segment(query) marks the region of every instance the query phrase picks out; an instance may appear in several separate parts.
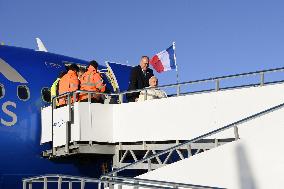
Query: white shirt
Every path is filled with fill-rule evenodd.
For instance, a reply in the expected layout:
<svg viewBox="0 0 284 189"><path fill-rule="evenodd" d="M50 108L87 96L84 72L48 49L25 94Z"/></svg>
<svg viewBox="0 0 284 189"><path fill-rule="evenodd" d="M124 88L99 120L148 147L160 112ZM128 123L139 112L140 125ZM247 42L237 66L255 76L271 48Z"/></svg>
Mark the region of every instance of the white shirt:
<svg viewBox="0 0 284 189"><path fill-rule="evenodd" d="M162 98L166 98L167 96L167 95L164 91L157 88L153 88L153 89L150 88L146 90L147 92L147 97L146 97L147 99L146 100L158 99ZM144 101L145 99L145 91L141 91L139 96L138 101Z"/></svg>

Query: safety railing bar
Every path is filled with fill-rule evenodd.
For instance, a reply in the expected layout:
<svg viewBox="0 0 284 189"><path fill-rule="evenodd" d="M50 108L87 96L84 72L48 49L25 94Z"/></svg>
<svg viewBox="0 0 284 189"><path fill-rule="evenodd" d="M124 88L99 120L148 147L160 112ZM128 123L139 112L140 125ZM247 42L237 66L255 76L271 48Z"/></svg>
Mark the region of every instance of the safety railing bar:
<svg viewBox="0 0 284 189"><path fill-rule="evenodd" d="M229 75L227 76L215 77L204 79L190 81L177 83L173 84L162 85L157 87L156 88L162 88L175 87L183 85L193 84L205 82L211 82L222 79L227 79L239 77L244 76L250 76L259 74L264 73L270 73L279 71L284 71L284 67L279 68L271 69L270 69L252 72L243 73L239 74ZM86 93L97 94L113 96L117 96L121 94L124 95L129 93L140 92L144 90L146 89L135 89L137 90L131 90L118 93L104 93L91 91L79 90L72 92L68 92L64 93L52 98L52 103L53 101L53 99L57 99L65 96L71 93ZM145 90L150 89L152 89L149 87ZM266 84L268 83L263 82ZM151 88L154 89L156 89L155 88Z"/></svg>
<svg viewBox="0 0 284 189"><path fill-rule="evenodd" d="M111 176L102 176L102 181L105 178L112 179L116 179L121 180L135 182L133 181L138 181L140 184L140 182L153 184L166 185L174 185L180 187L194 187L211 188L219 188L217 187L206 186L190 184L180 183L164 181L153 180L149 179L133 178L127 177Z"/></svg>
<svg viewBox="0 0 284 189"><path fill-rule="evenodd" d="M151 188L164 189L171 189L171 187L166 187L162 186L152 185L149 184L149 185L137 183L124 182L118 181L102 181L102 183L115 184L119 185L123 185L137 187Z"/></svg>
<svg viewBox="0 0 284 189"><path fill-rule="evenodd" d="M144 89L139 89L126 91L118 93L104 93L91 91L79 90L72 92L67 92L52 98L53 99L51 100L56 99L69 95L67 94L80 93L87 93L105 95L112 96L116 96L123 95L131 93L144 91L145 89L148 90L152 89L172 87L176 87L180 85L195 84L195 83L204 82L214 81L214 79L226 78L230 78L229 76L225 76L223 77L211 78L209 79L199 80L184 82L166 85L162 85L157 87L150 88L152 87L148 87ZM261 85L258 83L254 83L252 84L244 85L240 85L229 87L220 87L220 90L229 89L239 88L243 87L256 86ZM198 91L188 92L191 93L196 93L203 92L212 91L216 90L212 88L212 89ZM278 80L280 81L272 82L264 82L264 84L271 84L282 83L284 80ZM238 75L243 75L241 74L240 74ZM186 93L184 94L189 94L187 93Z"/></svg>
<svg viewBox="0 0 284 189"><path fill-rule="evenodd" d="M192 84L200 83L201 82L205 82L214 81L220 79L227 79L239 77L244 76L249 76L256 75L262 73L268 73L280 71L284 71L284 67L280 68L279 68L264 70L244 73L231 75L216 77L209 78L196 80L186 82L182 82L174 84L166 85L159 86L159 88L170 87L175 87L179 85Z"/></svg>
<svg viewBox="0 0 284 189"><path fill-rule="evenodd" d="M52 178L56 178L60 177L65 179L69 179L73 180L77 179L81 181L82 179L86 180L99 181L101 180L95 178L81 177L77 176L63 175L58 175L54 174L56 175L44 175L33 177L23 179L23 181L28 181L26 182L32 181L36 179Z"/></svg>
<svg viewBox="0 0 284 189"><path fill-rule="evenodd" d="M110 184L123 185L140 187L149 188L168 188L170 189L176 187L185 187L195 189L221 189L223 188L215 187L205 186L189 184L180 183L168 182L152 180L144 179L137 179L137 180L142 182L143 181L145 183L134 182L135 180L134 179L119 177L122 181L118 180L103 180L86 178L82 177L83 178L77 177L75 177L79 179L77 181L63 180L63 179L68 178L70 177L64 176L59 176L57 177L62 179L61 183L71 183L69 182L76 183L81 183L82 179L86 183L97 183L97 184L101 183ZM25 183L44 183L44 180L32 180L23 179L24 184ZM48 180L45 182L50 183L58 183L58 180L54 180L52 181ZM109 178L114 179L118 179L118 176L117 178L113 177L109 177ZM39 177L41 179L44 177ZM46 176L45 176L46 179L48 177ZM74 176L71 177L74 178ZM52 178L54 177L53 175ZM38 176L37 179L39 178ZM126 182L129 181L131 182Z"/></svg>
<svg viewBox="0 0 284 189"><path fill-rule="evenodd" d="M192 82L197 82L206 80L211 81L209 80L225 79L233 78L243 76L257 75L263 73L269 73L276 72L280 71L278 72L284 71L284 67L280 67L282 68L276 68L264 70L257 71L251 72L247 72L239 74L236 74L224 76L215 77L211 78L198 80Z"/></svg>
<svg viewBox="0 0 284 189"><path fill-rule="evenodd" d="M174 189L173 188L177 186L175 183L169 184L172 186L168 186L165 182L157 183L159 185L148 184L144 184L137 182L138 183L132 182L119 181L107 180L108 181L103 180L100 182L105 183L121 185L134 186L138 187L153 188ZM187 187L193 189L225 189L223 188L216 187L193 185L191 185L187 186L185 185L180 187Z"/></svg>
<svg viewBox="0 0 284 189"><path fill-rule="evenodd" d="M34 183L42 183L45 181L43 180L34 180L30 182ZM76 183L80 183L80 181L62 181L62 183L70 183L68 182ZM59 180L55 181L57 180L50 181L48 180L45 182L50 183L57 183L58 181Z"/></svg>
<svg viewBox="0 0 284 189"><path fill-rule="evenodd" d="M119 96L120 94L124 95L129 93L138 92L145 90L146 89L139 89L135 90L131 90L118 93L104 93L91 91L79 90L72 92L67 92L57 96L51 98L53 99L57 99L61 97L66 96L69 94L76 93L85 93L98 94L112 96ZM146 90L159 88L176 87L179 85L192 84L196 82L204 81L212 81L212 79L207 79L203 80L198 80L194 81L184 82L173 84L167 85L163 85L153 88L147 87ZM240 88L254 86L258 86L261 84L257 83L253 83L253 84L244 85L240 85L228 87L220 87L220 90L232 89L236 88ZM190 92L188 93L182 93L180 94L185 94L207 92L214 91L215 89L213 88L211 89L203 90ZM263 84L272 84L283 83L284 81L284 80L278 80L280 81L266 82Z"/></svg>
<svg viewBox="0 0 284 189"><path fill-rule="evenodd" d="M76 91L70 93L86 93L97 94L104 95L117 96L120 94L118 93L105 93L93 91L80 90L76 90Z"/></svg>
<svg viewBox="0 0 284 189"><path fill-rule="evenodd" d="M243 76L256 75L262 73L266 73L280 71L284 71L284 67L280 68L279 68L264 70L244 73L231 75L226 76L216 77L204 79L190 81L177 83L173 84L162 85L157 87L158 88L176 87L180 85L193 84L194 84L202 82L211 82L220 79L226 79L238 77ZM120 94L124 94L136 92L140 92L144 90L145 89L141 89L139 90L134 90L121 92Z"/></svg>
<svg viewBox="0 0 284 189"><path fill-rule="evenodd" d="M252 84L242 85L238 85L227 87L220 87L219 91L221 91L233 89L238 89L242 88L255 87L260 85L260 83L254 83ZM187 92L183 93L180 93L180 96L184 95L195 94L210 92L215 91L215 90L214 86L213 88L209 89L194 91ZM279 80L277 81L269 82L265 82L265 85L270 85L284 83L284 80ZM176 94L169 94L168 97L176 96Z"/></svg>
<svg viewBox="0 0 284 189"><path fill-rule="evenodd" d="M259 116L261 116L276 110L282 108L284 105L284 103L281 103L280 105L274 106L263 111L261 111L257 113L247 117L234 122L223 127L219 128L207 133L200 136L194 138L185 142L169 148L162 151L154 155L150 155L150 156L132 163L128 165L122 167L118 169L108 173L105 175L112 175L117 173L129 167L152 159L156 157L164 154L170 152L168 151L174 150L182 146L187 145L210 136L218 133L236 126L240 124L251 120Z"/></svg>

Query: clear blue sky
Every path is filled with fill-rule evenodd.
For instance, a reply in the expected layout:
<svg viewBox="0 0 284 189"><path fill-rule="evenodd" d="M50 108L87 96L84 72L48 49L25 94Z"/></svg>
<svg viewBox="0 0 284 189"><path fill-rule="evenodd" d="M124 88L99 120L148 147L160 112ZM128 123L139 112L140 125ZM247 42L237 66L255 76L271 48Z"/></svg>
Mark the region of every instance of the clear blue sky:
<svg viewBox="0 0 284 189"><path fill-rule="evenodd" d="M284 66L284 1L269 0L265 1L239 0L139 0L86 0L82 1L58 0L41 1L37 0L0 0L0 40L9 45L36 49L35 37L40 37L49 51L87 60L95 59L103 65L105 60L115 61L132 65L137 65L141 55L152 56L156 53L170 46L172 42L176 42L177 63L179 68L180 81L185 81L258 70ZM175 83L175 71L170 71L158 75L161 84Z"/></svg>

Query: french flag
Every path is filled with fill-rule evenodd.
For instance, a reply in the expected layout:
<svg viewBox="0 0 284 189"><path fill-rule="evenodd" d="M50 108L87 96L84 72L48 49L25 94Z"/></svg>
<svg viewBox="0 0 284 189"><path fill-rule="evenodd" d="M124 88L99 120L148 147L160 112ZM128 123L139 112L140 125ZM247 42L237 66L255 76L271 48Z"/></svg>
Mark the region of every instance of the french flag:
<svg viewBox="0 0 284 189"><path fill-rule="evenodd" d="M174 44L168 48L167 49L160 52L154 56L152 58L149 63L152 65L155 70L159 73L170 70L176 69L176 61L175 54L174 50L175 48Z"/></svg>

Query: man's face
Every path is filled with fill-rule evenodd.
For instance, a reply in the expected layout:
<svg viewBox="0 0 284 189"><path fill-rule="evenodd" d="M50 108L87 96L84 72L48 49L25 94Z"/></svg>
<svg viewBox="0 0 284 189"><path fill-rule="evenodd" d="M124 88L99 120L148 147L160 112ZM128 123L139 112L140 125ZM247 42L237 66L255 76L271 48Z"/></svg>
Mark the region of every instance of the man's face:
<svg viewBox="0 0 284 189"><path fill-rule="evenodd" d="M142 58L140 62L140 65L143 71L146 71L149 66L149 62L148 58L144 57L146 58Z"/></svg>
<svg viewBox="0 0 284 189"><path fill-rule="evenodd" d="M79 79L80 78L81 78L84 72L83 71L79 71L77 74Z"/></svg>
<svg viewBox="0 0 284 189"><path fill-rule="evenodd" d="M158 82L157 78L151 78L149 81L150 88L151 87L157 87L158 86Z"/></svg>

